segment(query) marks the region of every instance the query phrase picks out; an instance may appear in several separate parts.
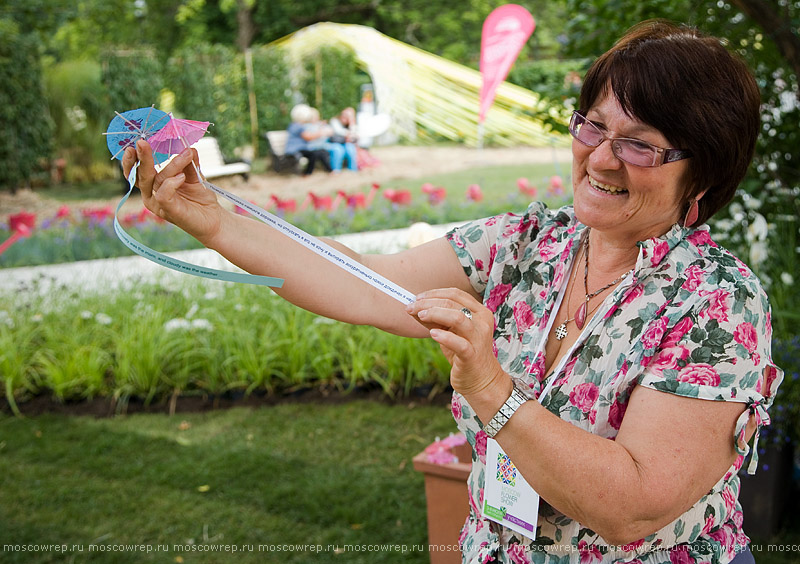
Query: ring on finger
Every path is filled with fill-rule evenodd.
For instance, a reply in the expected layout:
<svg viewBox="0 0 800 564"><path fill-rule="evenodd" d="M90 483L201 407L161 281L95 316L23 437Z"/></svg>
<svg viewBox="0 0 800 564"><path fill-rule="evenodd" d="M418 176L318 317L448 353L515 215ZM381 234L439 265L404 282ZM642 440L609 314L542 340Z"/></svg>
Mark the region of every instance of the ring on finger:
<svg viewBox="0 0 800 564"><path fill-rule="evenodd" d="M473 314L471 310L465 307L461 307L460 311L466 318L471 320L473 318Z"/></svg>

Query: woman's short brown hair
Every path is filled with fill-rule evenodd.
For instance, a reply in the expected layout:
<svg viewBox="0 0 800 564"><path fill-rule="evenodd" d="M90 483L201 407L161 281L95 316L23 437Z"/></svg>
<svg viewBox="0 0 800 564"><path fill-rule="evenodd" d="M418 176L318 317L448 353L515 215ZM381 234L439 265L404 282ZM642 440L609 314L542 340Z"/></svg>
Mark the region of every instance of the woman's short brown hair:
<svg viewBox="0 0 800 564"><path fill-rule="evenodd" d="M751 162L760 126L760 94L755 80L744 62L725 47L719 39L702 34L695 29L660 20L648 20L633 27L607 52L595 61L586 75L580 96L580 109L585 112L607 93L609 86L626 114L657 129L666 137L672 147L691 151L682 214L687 210L690 201L706 189L705 195L700 201L698 224L704 222L732 199Z"/></svg>

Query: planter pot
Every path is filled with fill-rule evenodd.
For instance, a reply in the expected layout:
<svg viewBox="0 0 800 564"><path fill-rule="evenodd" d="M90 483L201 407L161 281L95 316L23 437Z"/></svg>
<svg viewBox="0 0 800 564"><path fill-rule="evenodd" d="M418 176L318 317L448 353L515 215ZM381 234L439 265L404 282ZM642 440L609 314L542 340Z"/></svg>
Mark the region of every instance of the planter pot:
<svg viewBox="0 0 800 564"><path fill-rule="evenodd" d="M460 531L469 513L467 481L471 468L471 447L465 443L447 449L458 460L444 464L432 462L427 449L413 458L413 465L416 470L424 473L427 510L428 536L430 559L431 564L461 564L461 552L457 548Z"/></svg>

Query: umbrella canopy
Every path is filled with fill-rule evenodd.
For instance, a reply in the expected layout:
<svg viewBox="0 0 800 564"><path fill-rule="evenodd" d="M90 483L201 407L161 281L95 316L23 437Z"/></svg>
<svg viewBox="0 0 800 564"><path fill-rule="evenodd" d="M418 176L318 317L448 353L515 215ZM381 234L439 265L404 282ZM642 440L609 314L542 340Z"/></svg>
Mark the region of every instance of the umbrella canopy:
<svg viewBox="0 0 800 564"><path fill-rule="evenodd" d="M171 155L179 153L188 148L202 138L211 124L206 122L174 118L170 113L170 118L166 125L147 139L154 151Z"/></svg>
<svg viewBox="0 0 800 564"><path fill-rule="evenodd" d="M127 111L122 113L115 112L116 116L111 120L106 133L107 145L113 159L121 159L126 148L134 146L139 139L146 139L167 125L169 121L169 114L151 106ZM162 163L168 158L168 154L157 153L153 155L156 163Z"/></svg>

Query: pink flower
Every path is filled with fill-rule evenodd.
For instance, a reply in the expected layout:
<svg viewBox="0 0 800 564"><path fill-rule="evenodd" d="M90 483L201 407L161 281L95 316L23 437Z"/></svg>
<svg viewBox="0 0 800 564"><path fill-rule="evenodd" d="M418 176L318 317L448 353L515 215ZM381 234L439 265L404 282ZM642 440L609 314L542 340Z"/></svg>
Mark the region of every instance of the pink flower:
<svg viewBox="0 0 800 564"><path fill-rule="evenodd" d="M630 289L626 295L622 305L626 305L632 302L641 296L644 292L643 286L641 284L637 284Z"/></svg>
<svg viewBox="0 0 800 564"><path fill-rule="evenodd" d="M635 550L644 544L645 540L643 539L639 539L639 540L622 546L622 550L625 551L631 551Z"/></svg>
<svg viewBox="0 0 800 564"><path fill-rule="evenodd" d="M661 339L665 331L669 320L666 316L663 316L650 325L642 337L642 341L646 349L651 349L657 346L661 341Z"/></svg>
<svg viewBox="0 0 800 564"><path fill-rule="evenodd" d="M695 564L695 559L690 555L688 551L688 547L682 546L680 545L670 550L670 560L671 564Z"/></svg>
<svg viewBox="0 0 800 564"><path fill-rule="evenodd" d="M708 315L707 316L720 322L724 322L728 321L728 313L729 309L727 305L727 300L730 294L723 290L719 289L705 294L704 295L709 297L709 306L699 314L702 316Z"/></svg>
<svg viewBox="0 0 800 564"><path fill-rule="evenodd" d="M58 209L55 217L59 219L67 218L71 216L71 212L70 208L66 205L61 205Z"/></svg>
<svg viewBox="0 0 800 564"><path fill-rule="evenodd" d="M662 347L672 347L678 344L682 339L693 327L693 322L690 317L685 317L679 321L667 335L662 342Z"/></svg>
<svg viewBox="0 0 800 564"><path fill-rule="evenodd" d="M721 491L727 515L732 515L735 509L736 503L736 497L731 488L730 487L726 487Z"/></svg>
<svg viewBox="0 0 800 564"><path fill-rule="evenodd" d="M515 322L517 326L517 331L520 336L535 323L535 318L531 307L524 301L519 301L514 304L513 309L513 314Z"/></svg>
<svg viewBox="0 0 800 564"><path fill-rule="evenodd" d="M537 190L535 186L530 185L528 179L522 177L517 180L517 185L520 192L533 198L535 198L537 194Z"/></svg>
<svg viewBox="0 0 800 564"><path fill-rule="evenodd" d="M571 404L577 407L584 413L588 413L599 397L599 389L594 383L586 382L575 387L570 393L569 399Z"/></svg>
<svg viewBox="0 0 800 564"><path fill-rule="evenodd" d="M452 235L452 239L456 246L456 247L461 248L465 248L465 244L464 244L463 240L458 232L454 232Z"/></svg>
<svg viewBox="0 0 800 564"><path fill-rule="evenodd" d="M542 240L538 246L538 251L543 261L547 261L551 259L556 253L555 245L549 243L550 239L548 238Z"/></svg>
<svg viewBox="0 0 800 564"><path fill-rule="evenodd" d="M507 553L511 560L514 564L530 564L530 560L527 558L526 553L524 546L520 543L515 543L510 545L507 550Z"/></svg>
<svg viewBox="0 0 800 564"><path fill-rule="evenodd" d="M18 232L26 236L30 234L35 227L36 219L36 215L28 212L21 212L9 216L9 227L12 232Z"/></svg>
<svg viewBox="0 0 800 564"><path fill-rule="evenodd" d="M757 347L758 339L756 331L753 325L747 321L737 326L733 334L734 340L738 343L742 344L750 354L754 353Z"/></svg>
<svg viewBox="0 0 800 564"><path fill-rule="evenodd" d="M488 437L485 431L481 430L476 434L475 441L475 449L478 456L481 462L485 464L486 462L486 455L487 441Z"/></svg>
<svg viewBox="0 0 800 564"><path fill-rule="evenodd" d="M689 355L689 351L687 348L679 346L675 346L673 347L665 348L660 350L652 362L648 366L648 368L659 373L669 369L678 369L678 360L686 360Z"/></svg>
<svg viewBox="0 0 800 564"><path fill-rule="evenodd" d="M693 265L684 270L684 275L686 276L686 280L681 287L689 291L694 291L703 281L703 271L698 265Z"/></svg>
<svg viewBox="0 0 800 564"><path fill-rule="evenodd" d="M655 247L653 251L653 255L651 258L651 265L655 266L659 264L669 251L669 244L665 241L660 241Z"/></svg>
<svg viewBox="0 0 800 564"><path fill-rule="evenodd" d="M681 369L677 377L677 381L693 384L715 386L720 385L720 378L712 366L702 363L690 364Z"/></svg>
<svg viewBox="0 0 800 564"><path fill-rule="evenodd" d="M701 532L701 535L705 535L709 533L713 528L715 524L715 521L713 515L708 515L703 528Z"/></svg>
<svg viewBox="0 0 800 564"><path fill-rule="evenodd" d="M688 241L696 247L700 248L699 247L703 245L708 245L712 247L717 247L717 245L711 238L708 231L704 230L696 230L690 234L687 238Z"/></svg>
<svg viewBox="0 0 800 564"><path fill-rule="evenodd" d="M616 399L611 405L609 410L608 421L612 428L619 430L627 408L627 403L623 403Z"/></svg>
<svg viewBox="0 0 800 564"><path fill-rule="evenodd" d="M545 359L543 354L538 353L532 362L528 356L523 362L523 364L529 373L538 380L541 381L545 373Z"/></svg>
<svg viewBox="0 0 800 564"><path fill-rule="evenodd" d="M482 201L483 195L481 188L478 184L472 184L468 186L467 193L467 199L471 201L478 202Z"/></svg>
<svg viewBox="0 0 800 564"><path fill-rule="evenodd" d="M497 311L500 305L504 302L512 288L511 284L499 284L494 286L490 292L489 296L485 301L485 306L493 312Z"/></svg>
<svg viewBox="0 0 800 564"><path fill-rule="evenodd" d="M594 545L589 545L585 540L581 540L578 545L578 549L580 556L580 564L591 564L596 561L602 561L603 556L598 547Z"/></svg>
<svg viewBox="0 0 800 564"><path fill-rule="evenodd" d="M114 216L114 211L111 205L100 208L89 208L82 210L82 214L85 219L90 219L95 221L99 223L103 221L107 218Z"/></svg>
<svg viewBox="0 0 800 564"><path fill-rule="evenodd" d="M480 259L476 259L475 264L475 266L478 271L482 271L484 267L483 261Z"/></svg>
<svg viewBox="0 0 800 564"><path fill-rule="evenodd" d="M732 531L730 525L725 524L720 527L715 531L709 533L709 537L710 537L719 543L724 547L730 547L734 544L735 536Z"/></svg>
<svg viewBox="0 0 800 564"><path fill-rule="evenodd" d="M451 399L451 411L453 415L456 420L460 420L462 415L461 405L454 394Z"/></svg>

